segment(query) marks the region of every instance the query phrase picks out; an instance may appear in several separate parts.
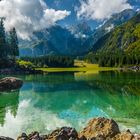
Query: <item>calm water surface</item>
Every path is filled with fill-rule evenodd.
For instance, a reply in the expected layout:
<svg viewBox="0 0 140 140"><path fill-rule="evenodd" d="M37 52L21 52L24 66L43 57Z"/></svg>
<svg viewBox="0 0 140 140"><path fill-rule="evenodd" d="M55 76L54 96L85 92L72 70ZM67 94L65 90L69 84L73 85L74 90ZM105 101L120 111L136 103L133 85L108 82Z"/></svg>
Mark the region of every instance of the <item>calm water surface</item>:
<svg viewBox="0 0 140 140"><path fill-rule="evenodd" d="M16 91L9 93L0 93L0 135L9 136L14 138L18 136L20 133L25 132L29 133L36 130L43 134L62 126L70 126L75 127L78 131L86 124L88 120L94 117L102 116L112 118L118 122L121 129L125 129L130 128L134 132L140 132L140 73L130 72L96 72L94 73L61 73L42 75L32 76L34 75L22 76L17 76L24 80L24 84L20 91Z"/></svg>

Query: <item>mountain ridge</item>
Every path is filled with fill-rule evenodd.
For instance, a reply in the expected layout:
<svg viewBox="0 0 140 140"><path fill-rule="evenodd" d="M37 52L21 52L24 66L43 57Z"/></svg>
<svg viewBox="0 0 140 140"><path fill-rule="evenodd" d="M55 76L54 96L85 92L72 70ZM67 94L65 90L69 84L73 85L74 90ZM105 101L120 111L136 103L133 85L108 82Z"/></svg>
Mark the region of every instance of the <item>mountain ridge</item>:
<svg viewBox="0 0 140 140"><path fill-rule="evenodd" d="M109 32L114 28L119 25L125 22L133 16L134 16L135 12L135 11L131 9L127 9L118 14L114 15L108 20L99 28L95 30L92 30L89 25L85 22L83 22L68 28L65 28L58 25L56 25L48 29L43 30L36 32L32 33L34 34L34 38L29 41L20 41L22 45L20 45L20 55L23 56L33 56L52 55L60 55L79 56L84 55L90 51L94 43L103 36ZM120 19L121 16L121 21Z"/></svg>
<svg viewBox="0 0 140 140"><path fill-rule="evenodd" d="M123 24L117 27L112 31L101 38L93 45L93 51L100 51L104 52L109 51L115 51L115 49L120 49L128 52L131 53L130 48L132 51L132 47L134 49L138 49L140 52L139 48L140 40L140 14L137 14L137 15L131 18L130 20Z"/></svg>

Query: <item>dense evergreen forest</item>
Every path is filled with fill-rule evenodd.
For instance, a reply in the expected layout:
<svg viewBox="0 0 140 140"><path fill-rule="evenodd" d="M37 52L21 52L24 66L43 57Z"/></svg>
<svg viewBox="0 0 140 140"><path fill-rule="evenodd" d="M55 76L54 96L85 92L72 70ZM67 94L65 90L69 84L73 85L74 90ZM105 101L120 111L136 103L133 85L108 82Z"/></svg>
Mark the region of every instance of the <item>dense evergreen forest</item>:
<svg viewBox="0 0 140 140"><path fill-rule="evenodd" d="M18 40L16 32L16 29L14 27L7 33L5 32L4 23L4 18L0 18L0 68L6 67L12 65L14 64L12 63L14 63L17 56L19 56Z"/></svg>
<svg viewBox="0 0 140 140"><path fill-rule="evenodd" d="M100 65L98 66L105 67L121 67L125 66L138 65L140 64L140 57L139 57L134 54L135 55L130 55L123 51L117 50L119 51L111 52L103 52L97 53L91 52L87 55L85 56L84 60L89 63L96 63Z"/></svg>
<svg viewBox="0 0 140 140"><path fill-rule="evenodd" d="M25 57L19 58L24 61L20 61L20 65L22 63L28 62L30 62L36 67L73 67L74 65L74 59L72 57L64 56L43 56L39 57ZM32 64L27 63L30 65Z"/></svg>

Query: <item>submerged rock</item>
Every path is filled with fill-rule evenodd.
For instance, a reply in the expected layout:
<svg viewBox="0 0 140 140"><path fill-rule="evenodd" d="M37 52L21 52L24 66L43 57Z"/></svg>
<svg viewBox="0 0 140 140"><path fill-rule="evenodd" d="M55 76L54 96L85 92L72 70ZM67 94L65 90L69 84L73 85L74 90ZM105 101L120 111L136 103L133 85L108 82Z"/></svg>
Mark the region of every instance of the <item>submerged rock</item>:
<svg viewBox="0 0 140 140"><path fill-rule="evenodd" d="M102 118L94 118L96 119L92 119L88 124L87 127L86 127L80 132L79 136L82 137L80 136L84 136L88 139L93 139L98 137L99 140L99 138L102 139L109 139L113 138L116 134L120 133L119 128L117 124L114 120L110 119Z"/></svg>
<svg viewBox="0 0 140 140"><path fill-rule="evenodd" d="M21 88L23 84L23 81L20 79L13 77L7 77L0 80L0 91L4 91L15 90Z"/></svg>

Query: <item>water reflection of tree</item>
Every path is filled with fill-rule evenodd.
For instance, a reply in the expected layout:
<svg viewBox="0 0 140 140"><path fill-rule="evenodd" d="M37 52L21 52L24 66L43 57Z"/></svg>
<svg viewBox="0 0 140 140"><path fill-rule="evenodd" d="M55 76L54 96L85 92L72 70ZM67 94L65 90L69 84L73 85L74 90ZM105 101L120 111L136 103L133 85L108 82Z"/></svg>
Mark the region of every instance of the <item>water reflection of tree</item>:
<svg viewBox="0 0 140 140"><path fill-rule="evenodd" d="M6 113L9 111L10 111L13 116L16 117L17 113L18 106L19 102L19 91L13 91L9 93L0 93L0 124L3 125L4 125Z"/></svg>
<svg viewBox="0 0 140 140"><path fill-rule="evenodd" d="M140 87L139 89L140 81L140 73L131 72L127 72L111 71L103 71L96 74L84 74L76 73L75 76L77 80L83 80L87 81L91 86L94 86L95 84L100 88L104 90L104 89L109 90L109 93L112 94L117 94L114 92L118 91L116 92L124 94L140 95ZM81 78L82 76L82 79Z"/></svg>
<svg viewBox="0 0 140 140"><path fill-rule="evenodd" d="M101 109L107 113L107 114L113 118L120 118L122 122L123 119L121 118L124 118L127 123L126 119L127 120L128 119L136 120L132 123L136 122L135 125L138 121L139 123L140 110L139 112L140 102L140 87L139 89L140 81L140 73L130 72L123 72L114 71L110 72L101 72L98 74L88 74L90 75L85 74L84 77L82 74L82 80L80 74L77 74L76 77L77 81L79 79L80 81L86 79L88 85L89 84L91 86L98 87L99 91L94 93L94 98L90 97L93 99L93 105Z"/></svg>

